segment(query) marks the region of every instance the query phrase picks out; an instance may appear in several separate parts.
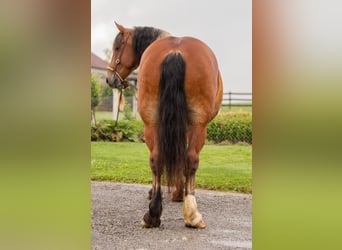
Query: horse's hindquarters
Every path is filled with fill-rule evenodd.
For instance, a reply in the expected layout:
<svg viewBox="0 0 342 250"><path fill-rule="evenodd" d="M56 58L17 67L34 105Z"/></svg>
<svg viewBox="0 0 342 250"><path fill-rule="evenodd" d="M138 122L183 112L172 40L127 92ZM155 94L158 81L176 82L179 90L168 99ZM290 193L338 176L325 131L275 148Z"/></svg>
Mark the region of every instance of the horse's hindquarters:
<svg viewBox="0 0 342 250"><path fill-rule="evenodd" d="M150 164L153 175L153 190L158 190L160 183L160 176L165 165L168 179L173 178L175 179L167 184L176 183L181 189L177 198L183 193L183 186L179 182L184 182L183 173L185 177L185 191L183 211L185 225L190 227L205 228L202 216L198 210L195 195L195 175L199 165L199 155L206 139L206 125L218 113L219 103L222 99L222 83L216 59L213 53L204 43L192 38L181 38L167 37L152 43L146 50L142 56L138 80L139 90L138 100L139 112L145 124L145 132L146 142L150 150ZM154 217L153 194L149 211L144 219L146 225L159 224L148 221L161 218Z"/></svg>

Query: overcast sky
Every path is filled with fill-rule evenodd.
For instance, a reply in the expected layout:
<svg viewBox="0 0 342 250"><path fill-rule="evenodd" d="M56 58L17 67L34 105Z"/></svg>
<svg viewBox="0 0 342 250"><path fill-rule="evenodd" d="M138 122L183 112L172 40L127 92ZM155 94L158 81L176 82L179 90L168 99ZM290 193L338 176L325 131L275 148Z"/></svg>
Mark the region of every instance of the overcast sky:
<svg viewBox="0 0 342 250"><path fill-rule="evenodd" d="M104 49L111 49L114 38L118 32L114 24L114 20L126 27L141 26L151 26L165 30L176 36L193 36L205 42L214 52L218 60L223 79L225 92L231 91L248 92L252 92L252 0L174 0L170 1L154 0L92 0L91 21L91 48L92 52L105 59Z"/></svg>

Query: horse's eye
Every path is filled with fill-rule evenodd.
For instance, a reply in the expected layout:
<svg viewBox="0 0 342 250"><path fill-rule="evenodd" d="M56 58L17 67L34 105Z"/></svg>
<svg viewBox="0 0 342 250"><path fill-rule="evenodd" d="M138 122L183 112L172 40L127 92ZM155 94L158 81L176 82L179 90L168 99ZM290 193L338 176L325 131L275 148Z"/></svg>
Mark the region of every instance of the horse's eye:
<svg viewBox="0 0 342 250"><path fill-rule="evenodd" d="M121 47L115 47L115 51L118 51L120 48Z"/></svg>

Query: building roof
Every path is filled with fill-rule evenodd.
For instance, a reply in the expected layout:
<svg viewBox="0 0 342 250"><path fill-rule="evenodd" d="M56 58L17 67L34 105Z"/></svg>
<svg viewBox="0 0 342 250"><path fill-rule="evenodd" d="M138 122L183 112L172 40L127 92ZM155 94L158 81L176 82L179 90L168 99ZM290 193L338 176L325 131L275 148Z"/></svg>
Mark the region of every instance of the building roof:
<svg viewBox="0 0 342 250"><path fill-rule="evenodd" d="M106 70L108 65L108 62L105 61L98 56L96 55L92 52L91 53L91 67L93 68L102 69Z"/></svg>

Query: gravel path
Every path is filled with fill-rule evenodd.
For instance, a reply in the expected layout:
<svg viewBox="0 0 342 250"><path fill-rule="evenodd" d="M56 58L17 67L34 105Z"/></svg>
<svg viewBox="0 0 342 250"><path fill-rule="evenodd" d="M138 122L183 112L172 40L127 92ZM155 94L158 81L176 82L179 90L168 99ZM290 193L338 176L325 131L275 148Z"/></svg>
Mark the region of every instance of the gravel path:
<svg viewBox="0 0 342 250"><path fill-rule="evenodd" d="M161 218L162 222L160 227L151 229L142 228L140 223L142 218L148 207L147 193L150 187L145 185L102 182L92 182L91 186L92 190L92 249L100 250L109 249L208 249L252 249L252 196L247 194L239 194L223 192L216 192L196 189L196 195L199 211L202 215L207 226L205 229L192 229L184 226L182 211L182 203L176 203L172 202L166 188L163 189L165 196L163 200L163 213Z"/></svg>

